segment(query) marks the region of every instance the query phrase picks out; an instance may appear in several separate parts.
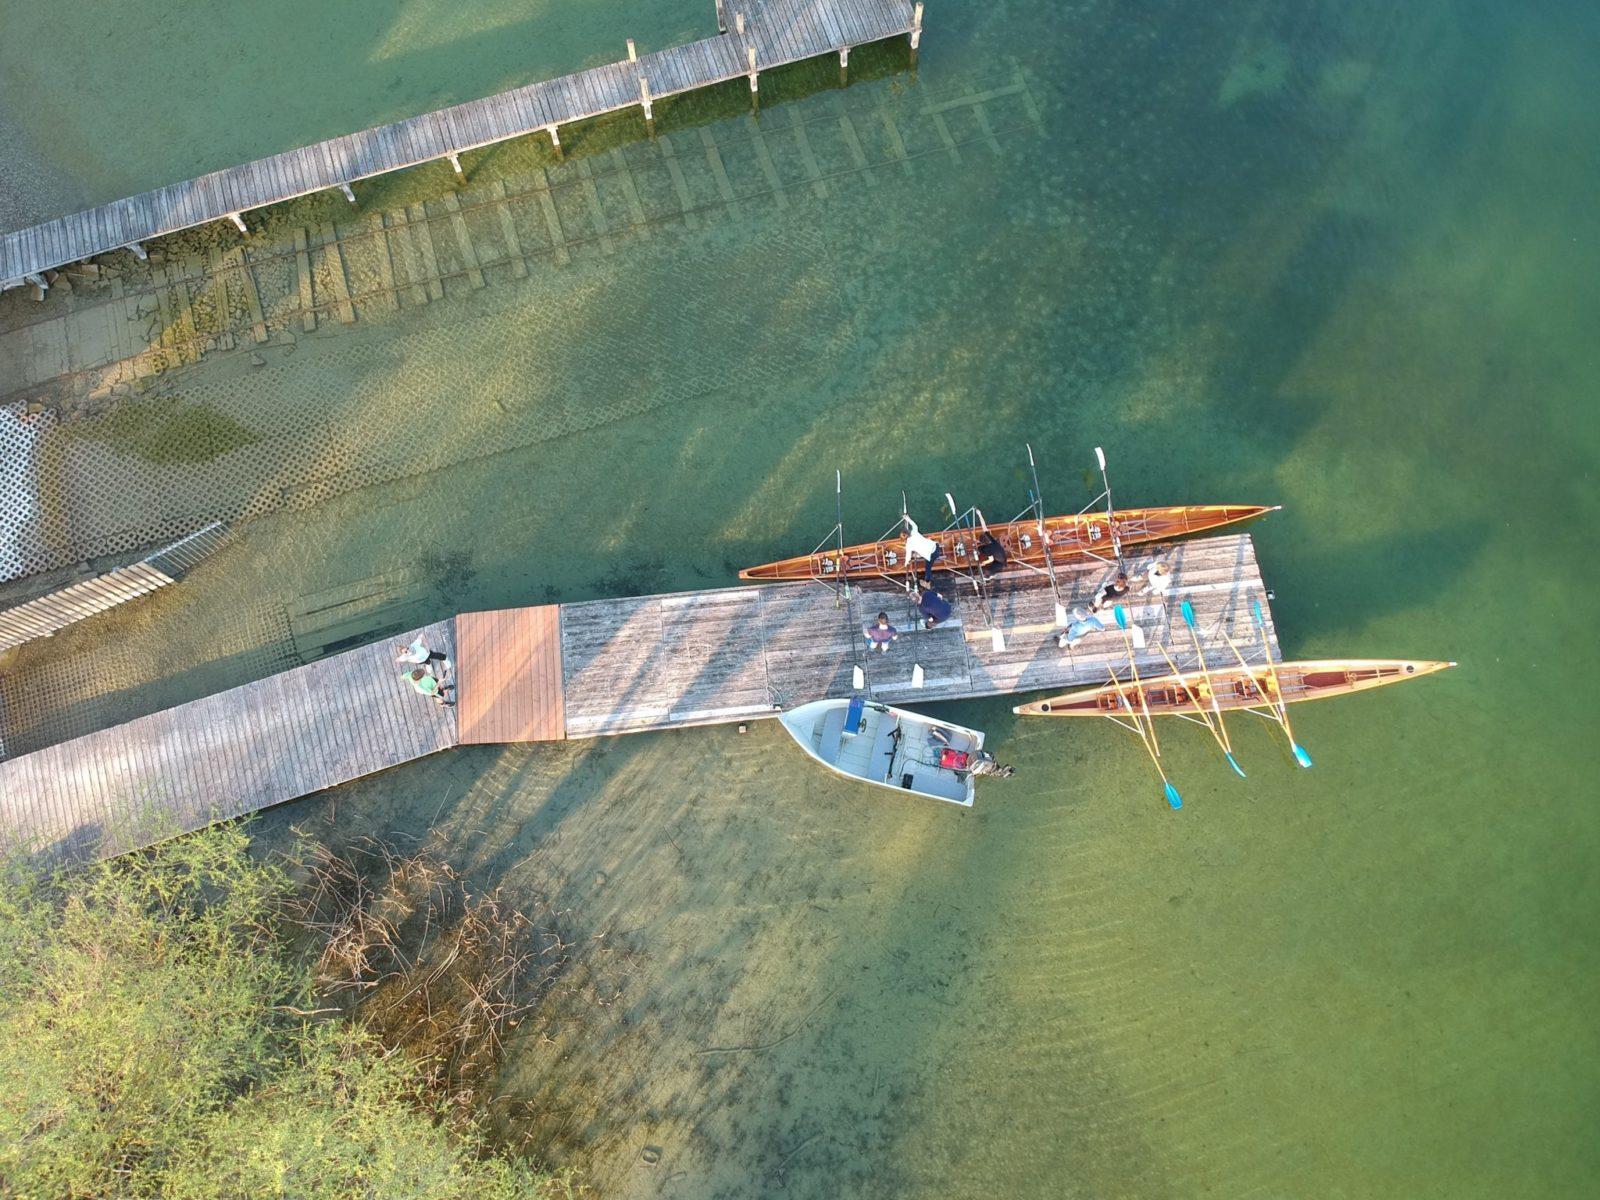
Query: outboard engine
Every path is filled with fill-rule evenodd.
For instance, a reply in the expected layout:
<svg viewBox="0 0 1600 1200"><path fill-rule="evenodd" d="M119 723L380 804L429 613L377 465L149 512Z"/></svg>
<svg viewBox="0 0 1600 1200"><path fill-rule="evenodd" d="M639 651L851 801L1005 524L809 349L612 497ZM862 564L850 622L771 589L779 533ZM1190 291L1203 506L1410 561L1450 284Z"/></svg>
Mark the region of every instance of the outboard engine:
<svg viewBox="0 0 1600 1200"><path fill-rule="evenodd" d="M989 776L999 778L1011 778L1014 773L1014 766L999 763L993 755L986 751L979 751L975 759L971 764L969 770L973 776Z"/></svg>

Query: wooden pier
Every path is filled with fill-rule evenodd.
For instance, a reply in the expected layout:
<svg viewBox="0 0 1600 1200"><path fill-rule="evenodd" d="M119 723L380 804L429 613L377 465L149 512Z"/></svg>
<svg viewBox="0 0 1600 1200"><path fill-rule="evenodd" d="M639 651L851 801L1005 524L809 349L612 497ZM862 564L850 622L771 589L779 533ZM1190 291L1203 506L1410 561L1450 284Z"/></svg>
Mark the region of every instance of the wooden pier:
<svg viewBox="0 0 1600 1200"><path fill-rule="evenodd" d="M49 593L0 610L0 652L55 633L70 625L177 582L199 563L227 543L231 534L223 522L215 522L136 562L116 568Z"/></svg>
<svg viewBox="0 0 1600 1200"><path fill-rule="evenodd" d="M909 0L716 0L720 36L640 56L630 39L626 59L235 166L0 236L0 290L32 283L43 297L46 271L125 247L143 258L143 241L223 219L248 234L245 212L320 191L339 190L354 204L353 183L434 161L449 161L459 176L463 153L540 132L560 150L560 127L637 106L651 128L657 100L743 78L756 102L761 70L835 53L844 72L851 48L905 35L915 55L921 36L923 4Z"/></svg>
<svg viewBox="0 0 1600 1200"><path fill-rule="evenodd" d="M907 594L889 581L854 588L847 604L819 585L778 584L466 614L0 764L0 852L24 852L67 864L116 854L358 778L453 746L471 743L556 740L759 719L816 698L851 694L854 667L862 667L868 696L900 704L1099 684L1128 661L1121 631L1092 634L1071 652L1057 647L1053 590L1038 574L1014 571L993 582L992 601L956 587L952 620L931 631L919 629ZM1249 602L1268 599L1249 535L1233 535L1149 548L1129 556L1129 571L1140 573L1157 552L1175 569L1175 585L1166 599L1135 595L1127 605L1140 669L1165 671L1164 647L1182 667L1195 661L1188 631L1176 614L1181 599L1195 608L1208 663L1235 661L1219 633L1226 632L1249 658L1280 657L1269 611L1265 636L1255 625ZM418 636L453 661L445 679L457 686L458 707L442 707L413 691L395 660L396 644ZM1112 572L1105 564L1087 561L1058 570L1065 602L1085 605ZM867 653L860 628L882 609L904 633L887 654ZM811 770L797 750L791 768Z"/></svg>

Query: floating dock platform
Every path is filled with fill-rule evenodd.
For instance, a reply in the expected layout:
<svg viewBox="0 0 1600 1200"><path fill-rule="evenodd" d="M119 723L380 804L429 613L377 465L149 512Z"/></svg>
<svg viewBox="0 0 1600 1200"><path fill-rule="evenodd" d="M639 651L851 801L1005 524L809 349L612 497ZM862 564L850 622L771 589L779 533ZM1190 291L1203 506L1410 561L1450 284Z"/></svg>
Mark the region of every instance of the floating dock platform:
<svg viewBox="0 0 1600 1200"><path fill-rule="evenodd" d="M55 863L77 863L110 856L318 791L459 745L558 740L755 720L818 698L852 694L854 667L862 667L868 697L900 705L1099 684L1127 662L1128 646L1117 628L1088 636L1072 652L1057 647L1053 589L1038 573L1020 571L998 576L983 596L953 578L943 585L955 604L951 621L924 631L906 591L887 580L853 587L848 601L819 585L789 583L469 613L5 762L0 762L0 853L27 853ZM1140 549L1127 558L1129 573L1139 573L1158 555L1174 567L1175 583L1166 597L1129 596L1135 658L1142 670L1165 672L1164 650L1182 666L1194 664L1193 643L1177 612L1182 599L1194 605L1207 663L1234 663L1224 631L1252 661L1281 658L1251 537L1239 534ZM451 659L457 706L443 708L413 691L395 660L396 645L418 636ZM1087 605L1114 569L1092 559L1057 568L1066 604ZM868 653L861 628L881 610L904 632L887 654ZM1266 629L1257 628L1250 603L1261 600ZM794 770L809 769L797 753Z"/></svg>

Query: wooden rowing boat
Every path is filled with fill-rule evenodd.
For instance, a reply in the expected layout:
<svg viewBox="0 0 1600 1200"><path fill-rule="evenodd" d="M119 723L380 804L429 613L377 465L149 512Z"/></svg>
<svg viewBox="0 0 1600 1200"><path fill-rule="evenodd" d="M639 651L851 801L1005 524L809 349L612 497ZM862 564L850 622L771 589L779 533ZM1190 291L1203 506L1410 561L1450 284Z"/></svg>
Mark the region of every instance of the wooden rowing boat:
<svg viewBox="0 0 1600 1200"><path fill-rule="evenodd" d="M1311 660L1278 664L1270 669L1266 664L1210 669L1204 678L1197 672L1171 674L1080 690L1014 707L1016 714L1067 717L1123 716L1132 706L1151 715L1194 716L1197 712L1250 709L1344 695L1430 674L1457 665L1446 661L1344 660Z"/></svg>
<svg viewBox="0 0 1600 1200"><path fill-rule="evenodd" d="M1093 555L1112 556L1114 540L1123 547L1199 534L1245 521L1276 509L1258 505L1200 505L1130 509L1043 518L1042 526L1049 548L1041 542L1041 522L1035 518L991 524L988 529L1006 549L1010 563L1047 569L1049 562ZM843 547L820 548L812 553L740 570L740 579L767 581L831 580L902 575L922 568L921 560L909 562L903 534L885 540ZM935 571L971 571L978 559L977 533L967 525L928 534L942 548L933 565Z"/></svg>

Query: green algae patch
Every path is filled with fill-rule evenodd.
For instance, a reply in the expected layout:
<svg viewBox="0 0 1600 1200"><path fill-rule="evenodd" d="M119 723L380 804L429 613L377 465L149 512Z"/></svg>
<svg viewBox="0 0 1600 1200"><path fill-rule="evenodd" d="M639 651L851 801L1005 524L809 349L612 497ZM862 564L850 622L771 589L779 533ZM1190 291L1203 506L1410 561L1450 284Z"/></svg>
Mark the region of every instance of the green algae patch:
<svg viewBox="0 0 1600 1200"><path fill-rule="evenodd" d="M261 435L205 402L185 402L181 394L173 394L118 408L98 421L67 427L71 436L101 442L116 453L159 465L181 465L208 461L261 440Z"/></svg>

